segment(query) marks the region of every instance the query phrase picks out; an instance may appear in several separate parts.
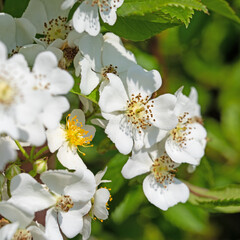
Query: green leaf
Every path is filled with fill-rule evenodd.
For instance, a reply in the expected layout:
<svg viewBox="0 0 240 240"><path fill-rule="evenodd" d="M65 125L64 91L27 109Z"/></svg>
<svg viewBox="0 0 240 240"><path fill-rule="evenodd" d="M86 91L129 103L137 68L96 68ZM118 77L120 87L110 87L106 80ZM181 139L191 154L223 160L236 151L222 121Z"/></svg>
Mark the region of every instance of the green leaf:
<svg viewBox="0 0 240 240"><path fill-rule="evenodd" d="M95 88L89 95L85 95L81 93L80 88L80 78L75 76L74 74L73 78L74 76L74 85L71 91L71 92L75 94L80 95L88 99L94 103L98 105L99 97L99 93L98 88Z"/></svg>
<svg viewBox="0 0 240 240"><path fill-rule="evenodd" d="M198 187L188 184L191 193L190 195L189 202L195 205L207 208L211 211L218 212L231 213L240 212L240 185L230 185L230 186L218 189L210 190Z"/></svg>
<svg viewBox="0 0 240 240"><path fill-rule="evenodd" d="M126 162L128 158L128 156L118 153L109 161L107 165L108 169L104 177L104 179L110 179L112 182L112 188L111 193L113 194L118 192L118 191L124 183L124 179L121 173L121 170L123 166Z"/></svg>
<svg viewBox="0 0 240 240"><path fill-rule="evenodd" d="M123 200L116 208L114 212L113 211L111 216L116 223L121 223L125 221L129 216L135 213L140 206L143 201L144 201L145 197L142 190L142 186L141 185L137 185L134 189L133 185L131 188L125 196Z"/></svg>
<svg viewBox="0 0 240 240"><path fill-rule="evenodd" d="M202 0L202 1L207 7L209 9L215 12L232 20L238 23L240 23L240 19L239 18L234 11L230 6L227 1L223 0Z"/></svg>
<svg viewBox="0 0 240 240"><path fill-rule="evenodd" d="M187 27L194 12L196 10L207 12L207 8L198 0L174 0L170 1L162 0L126 0L118 11L118 15L117 22L112 27L107 24L103 24L105 28L115 33L121 37L132 40L137 41L144 40L153 36L168 28L174 27L184 23Z"/></svg>
<svg viewBox="0 0 240 240"><path fill-rule="evenodd" d="M27 6L29 2L29 0L6 0L4 4L4 7L3 12L7 13L13 16L14 17L21 17Z"/></svg>

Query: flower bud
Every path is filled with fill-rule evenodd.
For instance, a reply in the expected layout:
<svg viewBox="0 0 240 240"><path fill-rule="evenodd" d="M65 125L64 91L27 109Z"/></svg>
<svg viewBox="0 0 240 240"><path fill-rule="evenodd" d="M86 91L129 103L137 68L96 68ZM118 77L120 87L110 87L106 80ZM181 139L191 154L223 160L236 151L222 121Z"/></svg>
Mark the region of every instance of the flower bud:
<svg viewBox="0 0 240 240"><path fill-rule="evenodd" d="M40 174L46 171L47 171L48 167L47 169L47 158L41 158L43 159L39 159L34 162L33 169L36 173Z"/></svg>
<svg viewBox="0 0 240 240"><path fill-rule="evenodd" d="M17 175L21 173L21 170L19 166L15 164L11 164L11 165L7 167L6 172L5 174L7 179L10 180Z"/></svg>

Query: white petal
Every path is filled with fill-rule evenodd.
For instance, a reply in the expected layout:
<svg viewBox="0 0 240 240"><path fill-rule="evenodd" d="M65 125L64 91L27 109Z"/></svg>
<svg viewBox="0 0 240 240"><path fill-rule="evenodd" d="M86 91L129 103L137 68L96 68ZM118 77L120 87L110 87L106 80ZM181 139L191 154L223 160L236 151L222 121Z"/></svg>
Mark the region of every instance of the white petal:
<svg viewBox="0 0 240 240"><path fill-rule="evenodd" d="M134 65L129 68L127 76L128 95L130 98L133 93L135 96L140 93L143 99L148 96L149 98L152 94L152 93L159 89L162 83L162 80L160 75L158 71L155 70L149 71L144 70L143 68L138 65Z"/></svg>
<svg viewBox="0 0 240 240"><path fill-rule="evenodd" d="M50 93L55 94L66 94L70 91L74 84L74 81L71 75L66 71L59 68L54 68L48 76L48 77L50 84L50 88L49 86ZM48 65L48 61L44 64ZM49 70L51 70L50 68Z"/></svg>
<svg viewBox="0 0 240 240"><path fill-rule="evenodd" d="M0 33L1 31L0 40L5 44L6 44L9 54L16 46L16 25L14 20L12 16L8 14L2 13L0 13ZM6 54L5 49L0 51L0 60L5 60L7 55ZM2 46L1 48L3 49ZM2 55L4 56L1 56Z"/></svg>
<svg viewBox="0 0 240 240"><path fill-rule="evenodd" d="M9 200L10 203L12 203L21 209L30 213L33 213L47 208L51 206L55 203L55 200L50 193L45 190L41 184L40 184L33 178L29 175L25 173L21 173L13 178L11 181L11 187L10 185L11 193L12 197Z"/></svg>
<svg viewBox="0 0 240 240"><path fill-rule="evenodd" d="M132 157L129 158L127 162L123 167L122 171L121 172L124 178L129 179L130 179L136 176L149 172L153 163L147 151L141 150L143 151L136 152L132 152Z"/></svg>
<svg viewBox="0 0 240 240"><path fill-rule="evenodd" d="M61 164L65 167L71 170L84 169L86 169L87 168L83 161L80 157L77 152L77 150L72 150L69 146L68 148L68 143L64 143L59 149L57 155L57 157Z"/></svg>
<svg viewBox="0 0 240 240"><path fill-rule="evenodd" d="M110 120L105 130L105 131L108 136L116 146L120 153L125 154L127 154L131 152L133 145L133 140L130 133L127 128L126 129L122 123L124 121L124 117L121 113L120 115L116 116L111 119Z"/></svg>
<svg viewBox="0 0 240 240"><path fill-rule="evenodd" d="M84 112L80 109L75 109L71 112L70 117L69 119L72 120L74 118L78 120L78 122L82 124L83 125L85 125L85 116Z"/></svg>
<svg viewBox="0 0 240 240"><path fill-rule="evenodd" d="M183 147L179 146L179 144L172 140L172 139L171 135L166 141L165 147L167 153L174 162L181 163L185 162L191 164L197 165L199 161L199 159L197 159L186 151L186 146ZM188 151L191 151L191 142L189 146L189 143L191 141L188 141ZM197 150L198 152L198 148L197 149L193 148L193 151ZM202 148L201 145L200 148Z"/></svg>
<svg viewBox="0 0 240 240"><path fill-rule="evenodd" d="M86 31L89 35L96 36L100 31L100 25L99 20L98 9L97 5L94 5L93 7L85 1L77 8L73 16L73 24L74 28L77 32L81 33L84 31Z"/></svg>
<svg viewBox="0 0 240 240"><path fill-rule="evenodd" d="M55 208L52 208L47 211L47 212L45 220L46 224L46 230L47 239L52 239L63 240L63 238L60 231L57 220L57 212L53 209Z"/></svg>
<svg viewBox="0 0 240 240"><path fill-rule="evenodd" d="M72 7L77 0L66 0L62 3L61 8L63 9L67 9Z"/></svg>
<svg viewBox="0 0 240 240"><path fill-rule="evenodd" d="M4 226L0 229L0 239L5 240L11 240L13 237L18 228L19 224L18 222L13 222L15 223L8 224Z"/></svg>
<svg viewBox="0 0 240 240"><path fill-rule="evenodd" d="M89 95L97 86L99 84L100 80L99 74L98 74L94 71L94 67L93 67L91 62L87 58L83 58L80 62L81 70L81 80L80 87L81 93L85 95Z"/></svg>
<svg viewBox="0 0 240 240"><path fill-rule="evenodd" d="M53 191L59 195L63 195L64 193L64 188L69 185L73 184L80 181L83 177L84 172L82 171L80 172L79 170L78 174L73 173L69 172L66 170L50 170L41 174L40 179L41 177L42 182L46 184L52 192Z"/></svg>
<svg viewBox="0 0 240 240"><path fill-rule="evenodd" d="M55 68L56 68L58 63L55 55L51 52L42 52L37 56L33 67L33 71L38 74L47 75Z"/></svg>
<svg viewBox="0 0 240 240"><path fill-rule="evenodd" d="M174 95L170 94L164 94L148 102L152 105L155 106L150 110L152 110L153 118L156 120L154 121L150 118L152 124L157 127L164 130L169 130L175 127L176 126L178 121L176 116L173 111L176 103L176 98Z"/></svg>
<svg viewBox="0 0 240 240"><path fill-rule="evenodd" d="M0 150L1 156L0 167L0 171L3 171L7 163L15 160L17 156L17 152L13 149L11 145L8 141L2 140L0 142Z"/></svg>
<svg viewBox="0 0 240 240"><path fill-rule="evenodd" d="M152 174L149 174L144 180L143 185L143 189L144 193L150 202L154 205L163 210L167 210L170 207L175 205L180 202L184 203L185 202L186 202L189 196L189 190L185 184L174 178L174 183L168 184L166 188L163 187L163 185L157 182Z"/></svg>
<svg viewBox="0 0 240 240"><path fill-rule="evenodd" d="M126 109L127 105L127 101L128 99L126 91L120 78L117 76L113 74L108 74L109 81L108 85L104 87L100 96L99 103L99 105L102 111L107 113L117 111L122 111Z"/></svg>
<svg viewBox="0 0 240 240"><path fill-rule="evenodd" d="M74 201L78 201L81 203L85 203L89 201L92 198L96 188L96 184L95 179L93 174L90 170L86 169L83 169L84 174L83 178L79 181L70 185L67 186L64 190L64 194L69 195L70 195L73 200Z"/></svg>
<svg viewBox="0 0 240 240"><path fill-rule="evenodd" d="M46 133L48 144L48 146L50 150L52 153L56 151L56 150L60 148L65 141L65 132L62 126L60 125L55 129L51 130L47 130Z"/></svg>
<svg viewBox="0 0 240 240"><path fill-rule="evenodd" d="M16 18L16 40L17 46L24 46L24 45L33 43L33 38L35 37L36 33L36 29L29 20L22 18Z"/></svg>
<svg viewBox="0 0 240 240"><path fill-rule="evenodd" d="M189 139L192 139L201 140L206 138L207 137L207 133L206 130L201 124L197 123L187 124L188 129L185 131L189 131L191 133L187 135L188 140Z"/></svg>
<svg viewBox="0 0 240 240"><path fill-rule="evenodd" d="M83 216L87 214L89 211L91 207L91 203L89 201L87 204L83 205L77 204L79 203L74 203L74 207L69 210L71 211L65 212L60 212L58 216L59 222L60 227L62 231L68 238L72 238L79 234L82 229L83 225Z"/></svg>
<svg viewBox="0 0 240 240"><path fill-rule="evenodd" d="M6 202L2 201L1 203L0 201L0 212L1 216L2 216L11 222L19 222L19 227L22 228L26 228L32 221L34 217L34 215L29 214L22 211L15 206L8 202Z"/></svg>
<svg viewBox="0 0 240 240"><path fill-rule="evenodd" d="M28 5L25 11L22 16L22 17L27 19L36 27L37 33L43 34L44 24L46 22L48 22L48 19L44 4L40 1L36 0L31 0Z"/></svg>
<svg viewBox="0 0 240 240"><path fill-rule="evenodd" d="M91 233L91 222L92 218L88 215L87 215L83 217L83 227L81 232L82 236L82 240L86 240L90 237Z"/></svg>
<svg viewBox="0 0 240 240"><path fill-rule="evenodd" d="M102 55L103 66L109 66L111 63L113 66L117 66L117 72L120 73L128 70L131 66L136 64L136 61L134 56L131 52L127 51L123 45L122 46L120 38L112 33L108 33L103 36L105 40L103 44ZM120 39L115 39L116 37Z"/></svg>
<svg viewBox="0 0 240 240"><path fill-rule="evenodd" d="M47 237L44 231L42 231L39 227L35 226L31 226L27 228L28 232L29 230L34 240L47 240Z"/></svg>
<svg viewBox="0 0 240 240"><path fill-rule="evenodd" d="M97 190L94 196L94 203L93 214L99 219L103 220L107 219L109 214L107 209L106 208L106 203L108 202L110 195L109 189L101 188Z"/></svg>
<svg viewBox="0 0 240 240"><path fill-rule="evenodd" d="M0 62L3 61L5 61L7 58L7 49L4 43L0 41Z"/></svg>
<svg viewBox="0 0 240 240"><path fill-rule="evenodd" d="M95 118L91 120L91 122L92 124L100 127L104 129L105 129L108 122L107 120L98 118Z"/></svg>
<svg viewBox="0 0 240 240"><path fill-rule="evenodd" d="M68 101L67 98L66 98L62 96L54 96L56 97L52 97L51 100L44 109L45 110L41 113L40 118L45 127L49 129L55 129L59 125L60 121L62 118L62 114L68 110L70 106Z"/></svg>
<svg viewBox="0 0 240 240"><path fill-rule="evenodd" d="M101 182L101 181L107 170L107 167L105 167L104 170L99 171L95 176L96 185L98 186Z"/></svg>
<svg viewBox="0 0 240 240"><path fill-rule="evenodd" d="M160 142L161 140L167 136L168 132L169 131L162 130L154 126L150 126L146 132L144 140L145 147L148 148L149 148L156 143Z"/></svg>
<svg viewBox="0 0 240 240"><path fill-rule="evenodd" d="M19 53L23 54L26 60L30 66L33 66L36 56L41 52L45 51L45 49L42 45L36 44L28 44L30 45L26 45L21 48L20 47Z"/></svg>
<svg viewBox="0 0 240 240"><path fill-rule="evenodd" d="M108 23L110 25L114 25L117 19L116 8L117 7L113 7L117 5L113 4L112 5L112 6L105 7L104 4L100 4L99 6L99 10L101 18L102 18L103 22Z"/></svg>

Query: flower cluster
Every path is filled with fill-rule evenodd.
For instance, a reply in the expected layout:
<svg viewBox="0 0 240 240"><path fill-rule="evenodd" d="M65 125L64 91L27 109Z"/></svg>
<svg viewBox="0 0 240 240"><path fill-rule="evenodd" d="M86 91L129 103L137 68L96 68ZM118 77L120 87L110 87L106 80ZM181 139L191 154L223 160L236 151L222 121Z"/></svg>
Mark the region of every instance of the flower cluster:
<svg viewBox="0 0 240 240"><path fill-rule="evenodd" d="M84 239L89 239L91 232L91 221L97 219L101 221L108 219L108 203L112 198L108 188L98 186L111 181L102 179L108 168L94 175L84 161L85 149L94 146L92 142L96 133L94 124L102 127L119 152L130 157L121 171L126 180L149 172L143 182L143 190L149 202L161 209L166 210L179 202L186 202L189 196L189 190L186 184L175 178L178 169L182 163L187 163L193 169L198 165L204 154L207 133L203 126L196 88L192 88L189 97L184 95L181 88L174 94L167 93L160 96L158 91L162 84L161 76L157 70L148 71L139 66L133 54L125 48L120 38L112 33L100 33L99 13L104 23L112 25L116 22L116 10L123 4L123 0L85 0L80 2L73 15L72 20L68 20L70 9L78 0L30 0L21 18L15 18L5 13L0 13L0 32L7 30L5 34L0 36L0 150L1 156L0 169L5 180L1 194L0 211L1 218L0 239L59 239L64 239L63 234L70 239L80 233ZM72 109L67 97L72 88L78 87L82 109ZM56 157L65 170L48 170L47 162L49 157ZM25 160L33 165L33 169L27 173L21 168ZM100 95L93 105L89 96L94 90ZM35 220L40 211L44 216L43 225ZM79 86L73 85L77 78L81 80ZM35 151L38 146L43 146L39 151ZM63 116L71 108L72 112ZM88 119L89 113L92 121Z"/></svg>

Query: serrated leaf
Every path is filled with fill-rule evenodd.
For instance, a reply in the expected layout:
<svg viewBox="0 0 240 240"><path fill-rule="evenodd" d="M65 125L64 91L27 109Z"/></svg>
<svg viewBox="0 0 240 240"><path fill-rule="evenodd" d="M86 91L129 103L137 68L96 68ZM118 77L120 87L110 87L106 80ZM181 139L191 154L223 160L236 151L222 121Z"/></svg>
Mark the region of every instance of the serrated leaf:
<svg viewBox="0 0 240 240"><path fill-rule="evenodd" d="M202 0L202 1L207 7L209 9L215 12L232 20L238 23L240 23L240 18L238 17L234 11L230 6L228 2L224 0Z"/></svg>
<svg viewBox="0 0 240 240"><path fill-rule="evenodd" d="M209 190L201 188L188 184L191 193L190 195L189 202L195 205L207 208L211 211L218 212L231 213L240 212L240 185L231 185L227 187L219 189Z"/></svg>
<svg viewBox="0 0 240 240"><path fill-rule="evenodd" d="M187 27L195 10L207 12L207 8L198 0L174 0L170 1L164 0L126 0L123 5L119 8L117 22L112 27L107 24L103 24L105 28L113 32L121 37L135 41L141 41L151 37L155 35L168 28L174 27L184 23Z"/></svg>

